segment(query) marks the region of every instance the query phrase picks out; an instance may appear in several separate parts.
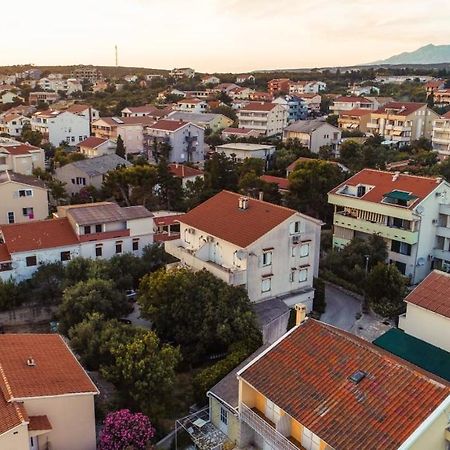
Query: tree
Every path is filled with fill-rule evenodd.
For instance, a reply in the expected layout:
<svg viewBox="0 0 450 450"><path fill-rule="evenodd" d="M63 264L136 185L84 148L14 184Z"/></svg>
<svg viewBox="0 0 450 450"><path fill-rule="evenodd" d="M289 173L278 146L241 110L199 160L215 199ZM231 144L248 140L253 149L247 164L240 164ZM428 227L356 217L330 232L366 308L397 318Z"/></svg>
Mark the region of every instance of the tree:
<svg viewBox="0 0 450 450"><path fill-rule="evenodd" d="M34 131L31 129L31 125L29 123L25 123L22 128L21 135L21 139L23 142L27 142L31 145L38 147L42 144L43 137L42 133L38 131Z"/></svg>
<svg viewBox="0 0 450 450"><path fill-rule="evenodd" d="M152 426L148 417L141 413L133 413L127 409L122 409L108 414L104 420L102 430L100 434L99 450L122 450L126 449L141 450L146 450L149 440L155 436L155 430Z"/></svg>
<svg viewBox="0 0 450 450"><path fill-rule="evenodd" d="M346 166L353 170L360 170L363 165L363 155L362 148L360 144L352 140L348 140L343 142L340 149L340 161Z"/></svg>
<svg viewBox="0 0 450 450"><path fill-rule="evenodd" d="M58 304L61 302L63 289L64 276L65 272L63 264L59 261L54 263L46 263L39 266L37 270L28 281L29 287L31 288L33 300L38 304L42 305L51 304Z"/></svg>
<svg viewBox="0 0 450 450"><path fill-rule="evenodd" d="M406 284L405 279L394 264L388 265L379 262L370 273L367 279L365 289L368 302L372 309L378 314L384 317L395 317L402 313L405 307L403 301L406 294Z"/></svg>
<svg viewBox="0 0 450 450"><path fill-rule="evenodd" d="M295 169L289 176L289 193L287 197L288 204L290 207L328 222L331 222L333 212L331 207L328 203L327 193L336 186L340 184L345 178L340 168L335 164L321 160L311 160L309 161L302 161L298 163Z"/></svg>
<svg viewBox="0 0 450 450"><path fill-rule="evenodd" d="M338 122L339 116L335 114L331 114L326 118L326 122L336 127L338 126Z"/></svg>
<svg viewBox="0 0 450 450"><path fill-rule="evenodd" d="M159 339L153 331L145 330L141 328L131 340L126 343L111 347L111 352L115 359L114 366L103 367L101 372L104 377L114 383L133 400L138 407L147 414L157 415L163 411L165 402L170 394L175 380L175 370L180 360L180 350L167 344L161 344Z"/></svg>
<svg viewBox="0 0 450 450"><path fill-rule="evenodd" d="M158 204L161 209L174 210L179 210L183 208L182 201L183 196L182 183L181 179L174 176L171 172L166 158L162 157L157 166L158 194Z"/></svg>
<svg viewBox="0 0 450 450"><path fill-rule="evenodd" d="M260 334L255 320L255 316L244 288L230 286L215 277L207 271L192 272L186 268L167 271L161 270L145 276L140 283L138 301L141 307L142 316L152 321L155 330L160 338L167 342L173 342L180 346L186 361L195 364L200 362L212 353L219 353L227 350L232 343L238 341L244 341L249 343L249 348L256 349L260 342Z"/></svg>
<svg viewBox="0 0 450 450"><path fill-rule="evenodd" d="M3 281L4 280L0 279L0 311L6 311L11 310L20 305L25 299L24 291L23 286L18 285L16 282L11 279Z"/></svg>
<svg viewBox="0 0 450 450"><path fill-rule="evenodd" d="M206 188L211 190L214 194L224 189L236 191L238 187L238 175L237 164L232 159L227 157L224 153L219 153L215 152L212 156L205 164L205 184Z"/></svg>
<svg viewBox="0 0 450 450"><path fill-rule="evenodd" d="M116 147L116 154L121 157L124 158L126 158L126 151L124 143L122 138L120 134L117 138Z"/></svg>
<svg viewBox="0 0 450 450"><path fill-rule="evenodd" d="M90 279L86 281L81 281L73 286L68 288L64 292L62 302L58 309L59 324L61 332L66 334L72 326L83 321L89 313L98 312L104 315L106 319L119 317L124 314L128 313L130 308L126 300L125 295L118 291L111 280L94 279Z"/></svg>

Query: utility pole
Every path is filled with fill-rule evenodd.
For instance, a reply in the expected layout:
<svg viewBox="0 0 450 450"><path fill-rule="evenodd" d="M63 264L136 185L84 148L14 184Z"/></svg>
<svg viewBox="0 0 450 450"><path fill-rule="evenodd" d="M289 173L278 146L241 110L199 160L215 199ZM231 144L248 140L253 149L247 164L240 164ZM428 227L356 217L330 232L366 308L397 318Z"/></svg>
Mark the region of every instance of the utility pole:
<svg viewBox="0 0 450 450"><path fill-rule="evenodd" d="M118 67L118 47L116 43L115 48L115 65L117 69Z"/></svg>

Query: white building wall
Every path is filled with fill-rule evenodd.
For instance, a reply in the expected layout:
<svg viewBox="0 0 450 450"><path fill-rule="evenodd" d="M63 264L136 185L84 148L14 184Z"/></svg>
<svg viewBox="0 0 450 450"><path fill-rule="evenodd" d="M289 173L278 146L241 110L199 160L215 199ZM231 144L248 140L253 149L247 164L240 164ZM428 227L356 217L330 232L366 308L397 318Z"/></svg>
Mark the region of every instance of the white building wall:
<svg viewBox="0 0 450 450"><path fill-rule="evenodd" d="M121 125L117 127L117 135L120 135L123 141L126 150L126 154L134 154L142 152L144 149L144 134L142 125Z"/></svg>
<svg viewBox="0 0 450 450"><path fill-rule="evenodd" d="M85 117L76 115L69 112L64 112L53 118L48 120L48 124L49 142L55 146L59 146L62 141L66 142L70 145L74 146L86 139L90 134L90 130L89 121Z"/></svg>

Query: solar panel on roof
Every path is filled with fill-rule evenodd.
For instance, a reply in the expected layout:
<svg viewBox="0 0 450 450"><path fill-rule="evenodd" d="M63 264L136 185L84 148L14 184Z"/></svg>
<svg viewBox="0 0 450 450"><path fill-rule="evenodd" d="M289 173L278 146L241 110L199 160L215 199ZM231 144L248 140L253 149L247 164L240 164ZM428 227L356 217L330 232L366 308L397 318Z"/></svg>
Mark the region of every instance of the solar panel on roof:
<svg viewBox="0 0 450 450"><path fill-rule="evenodd" d="M364 377L365 379L366 373L363 371L359 370L355 372L349 377L349 380L356 384L358 384Z"/></svg>

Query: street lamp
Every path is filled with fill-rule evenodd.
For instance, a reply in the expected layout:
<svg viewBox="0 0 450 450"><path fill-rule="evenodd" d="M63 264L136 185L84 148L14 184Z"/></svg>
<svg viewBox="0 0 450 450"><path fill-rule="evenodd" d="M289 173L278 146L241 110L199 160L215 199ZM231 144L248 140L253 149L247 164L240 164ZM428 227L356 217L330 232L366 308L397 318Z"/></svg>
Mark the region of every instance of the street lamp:
<svg viewBox="0 0 450 450"><path fill-rule="evenodd" d="M368 267L369 263L370 255L366 254L368 255L364 255L365 259L365 272L367 278L368 272Z"/></svg>

